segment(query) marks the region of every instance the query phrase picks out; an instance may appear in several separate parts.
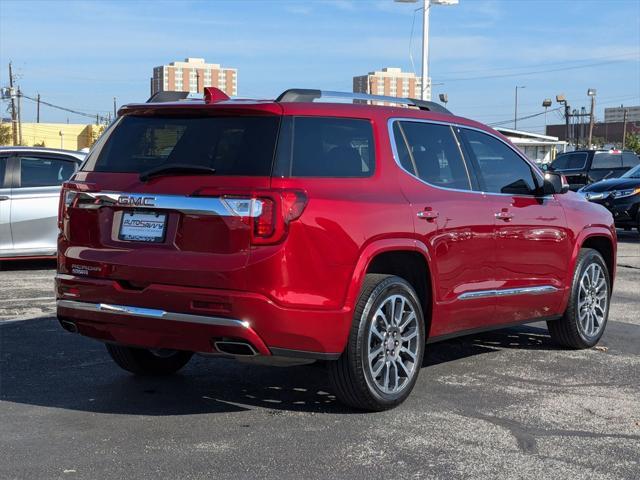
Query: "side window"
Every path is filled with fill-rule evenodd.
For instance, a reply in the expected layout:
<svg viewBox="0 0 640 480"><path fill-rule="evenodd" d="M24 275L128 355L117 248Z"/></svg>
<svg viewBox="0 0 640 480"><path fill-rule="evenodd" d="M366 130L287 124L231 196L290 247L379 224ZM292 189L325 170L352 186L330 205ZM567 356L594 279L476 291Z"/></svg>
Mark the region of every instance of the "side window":
<svg viewBox="0 0 640 480"><path fill-rule="evenodd" d="M20 160L21 187L30 187L51 186L60 185L71 177L75 171L74 162L60 159L31 157L22 157Z"/></svg>
<svg viewBox="0 0 640 480"><path fill-rule="evenodd" d="M630 152L626 152L622 154L622 159L623 167L633 167L639 164L640 164L640 158L635 154Z"/></svg>
<svg viewBox="0 0 640 480"><path fill-rule="evenodd" d="M404 121L394 124L394 134L400 163L406 170L428 183L435 186L465 190L472 190L470 176L453 133L449 126L421 122ZM401 144L406 140L406 145Z"/></svg>
<svg viewBox="0 0 640 480"><path fill-rule="evenodd" d="M484 190L491 193L516 194L531 194L536 188L532 170L528 163L503 142L492 136L474 130L462 129L467 142L475 157L482 177L484 181Z"/></svg>
<svg viewBox="0 0 640 480"><path fill-rule="evenodd" d="M594 155L591 167L593 169L601 169L622 168L622 155L619 153L595 152Z"/></svg>
<svg viewBox="0 0 640 480"><path fill-rule="evenodd" d="M5 157L0 157L0 188L4 188L5 176L7 162L7 158Z"/></svg>
<svg viewBox="0 0 640 480"><path fill-rule="evenodd" d="M291 148L289 174L294 177L368 177L372 175L375 167L375 160L372 127L368 120L328 117L293 117L293 134Z"/></svg>

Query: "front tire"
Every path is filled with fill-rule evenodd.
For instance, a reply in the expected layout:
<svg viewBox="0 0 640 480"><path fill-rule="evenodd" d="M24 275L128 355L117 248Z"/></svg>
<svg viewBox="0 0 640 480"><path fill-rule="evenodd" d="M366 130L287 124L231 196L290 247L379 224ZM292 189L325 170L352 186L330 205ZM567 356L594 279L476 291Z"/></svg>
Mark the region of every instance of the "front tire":
<svg viewBox="0 0 640 480"><path fill-rule="evenodd" d="M193 352L177 351L156 351L113 344L106 344L107 351L115 362L121 368L137 375L160 376L173 374L186 365L193 355Z"/></svg>
<svg viewBox="0 0 640 480"><path fill-rule="evenodd" d="M377 274L367 274L354 313L354 318L346 349L338 360L329 363L329 374L336 395L342 403L355 408L372 411L379 411L395 407L406 399L415 385L422 363L426 338L422 308L416 292L408 282L397 276Z"/></svg>
<svg viewBox="0 0 640 480"><path fill-rule="evenodd" d="M606 264L600 253L593 249L585 248L580 251L574 274L568 307L562 318L547 323L552 340L563 346L576 349L590 348L597 344L604 332L607 323L611 293L609 272Z"/></svg>

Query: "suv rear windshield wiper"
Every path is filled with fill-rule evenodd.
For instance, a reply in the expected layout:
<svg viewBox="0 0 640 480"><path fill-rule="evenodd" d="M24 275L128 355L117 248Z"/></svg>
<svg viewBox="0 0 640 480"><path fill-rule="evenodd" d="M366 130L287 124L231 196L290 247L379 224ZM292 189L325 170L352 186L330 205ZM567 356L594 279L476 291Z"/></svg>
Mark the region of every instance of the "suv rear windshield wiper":
<svg viewBox="0 0 640 480"><path fill-rule="evenodd" d="M213 174L217 171L212 168L201 166L185 164L179 164L175 163L173 164L167 164L147 170L139 175L140 180L144 182L153 177L158 176L172 174L187 174L202 175Z"/></svg>

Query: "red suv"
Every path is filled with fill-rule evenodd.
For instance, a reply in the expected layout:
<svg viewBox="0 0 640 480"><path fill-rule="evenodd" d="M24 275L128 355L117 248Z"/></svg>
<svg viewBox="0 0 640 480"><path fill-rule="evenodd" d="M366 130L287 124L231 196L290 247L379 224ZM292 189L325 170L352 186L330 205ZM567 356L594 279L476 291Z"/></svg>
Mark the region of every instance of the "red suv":
<svg viewBox="0 0 640 480"><path fill-rule="evenodd" d="M606 324L616 262L616 237L611 213L569 191L560 174L544 174L504 137L483 124L455 116L432 102L311 90L288 90L275 101L230 100L219 90L208 88L204 99L128 105L96 144L78 173L64 186L60 201L58 271L56 278L57 314L63 328L103 341L117 365L136 374L171 374L183 367L194 353L295 362L324 359L336 394L346 405L378 411L401 403L416 383L426 344L451 337L533 321L547 321L552 339L569 348L588 348L598 343ZM321 101L340 96L341 104Z"/></svg>

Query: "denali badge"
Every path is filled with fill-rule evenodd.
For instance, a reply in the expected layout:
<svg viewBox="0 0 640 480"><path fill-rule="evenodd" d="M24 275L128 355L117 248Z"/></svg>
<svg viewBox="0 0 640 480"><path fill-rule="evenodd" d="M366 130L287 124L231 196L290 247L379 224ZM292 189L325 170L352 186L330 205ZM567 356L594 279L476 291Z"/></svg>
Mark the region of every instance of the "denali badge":
<svg viewBox="0 0 640 480"><path fill-rule="evenodd" d="M129 196L119 196L117 202L119 205L138 206L154 206L155 197Z"/></svg>

